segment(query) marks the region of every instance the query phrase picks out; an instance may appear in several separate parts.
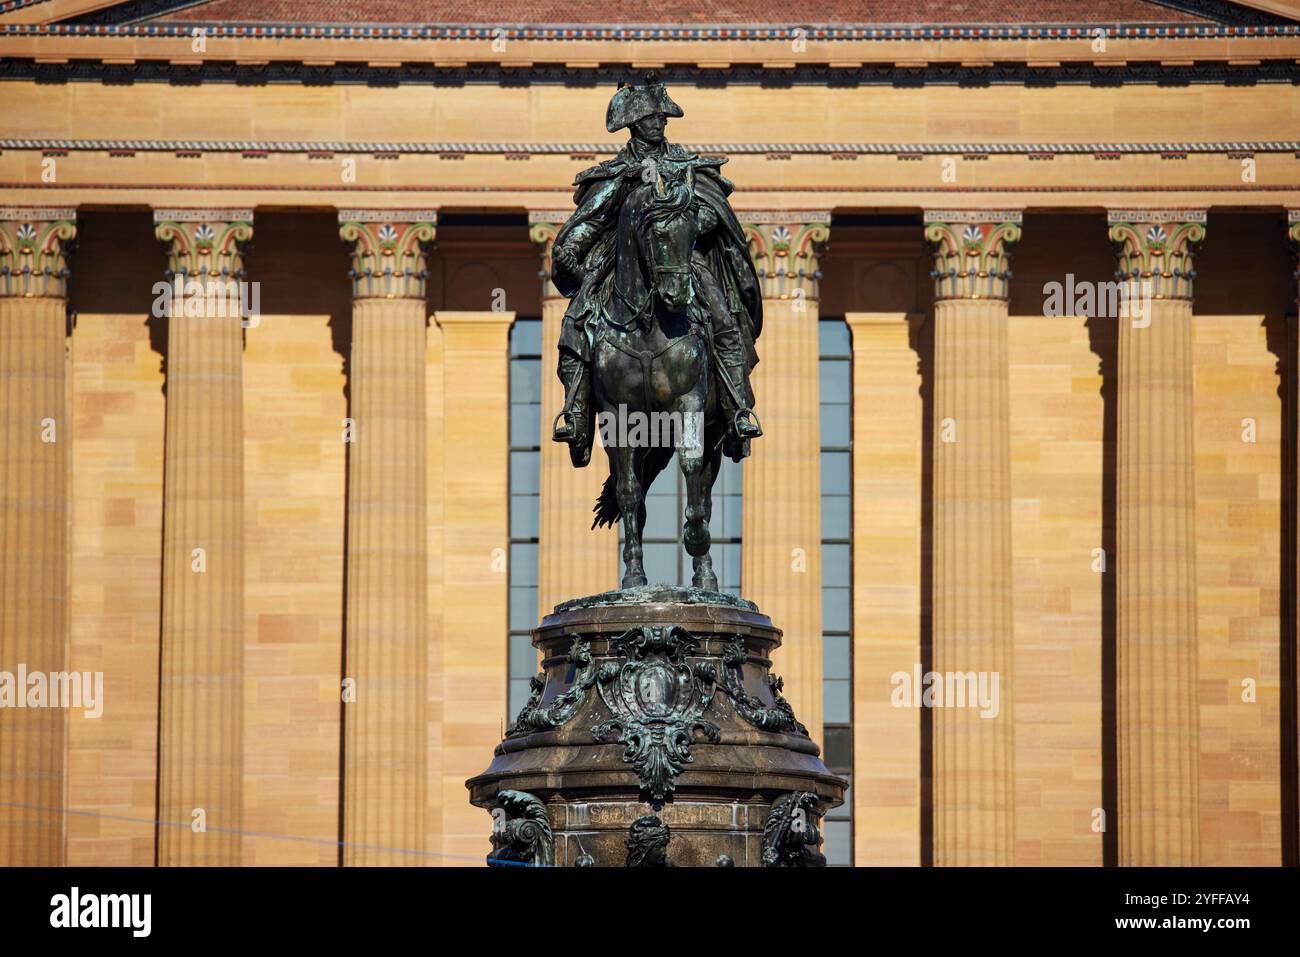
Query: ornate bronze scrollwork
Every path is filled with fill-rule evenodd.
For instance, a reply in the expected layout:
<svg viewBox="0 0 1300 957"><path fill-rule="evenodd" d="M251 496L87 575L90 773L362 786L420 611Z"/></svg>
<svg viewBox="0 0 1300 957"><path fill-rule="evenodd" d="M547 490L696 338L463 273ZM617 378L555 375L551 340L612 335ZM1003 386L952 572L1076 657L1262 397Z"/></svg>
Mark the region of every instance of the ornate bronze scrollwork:
<svg viewBox="0 0 1300 957"><path fill-rule="evenodd" d="M816 793L802 791L784 794L774 802L763 827L762 867L826 867L826 858L818 849L823 840L817 823L819 816L819 803Z"/></svg>
<svg viewBox="0 0 1300 957"><path fill-rule="evenodd" d="M554 866L554 843L553 832L545 806L538 798L526 792L513 790L505 790L498 793L496 805L492 810L493 830L490 839L493 849L486 858L489 866L523 865L528 866Z"/></svg>
<svg viewBox="0 0 1300 957"><path fill-rule="evenodd" d="M507 727L506 738L523 736L537 731L554 729L569 721L580 709L590 689L597 681L599 669L594 664L588 641L575 636L567 658L568 662L578 669L574 682L569 690L557 696L545 708L541 705L546 675L540 674L530 679L530 695L513 724Z"/></svg>
<svg viewBox="0 0 1300 957"><path fill-rule="evenodd" d="M741 671L749 657L742 639L738 636L729 645L723 655L724 677L721 689L730 696L737 713L752 725L762 730L777 732L785 732L804 737L810 737L807 728L797 720L792 707L782 694L783 680L776 675L767 674L767 682L774 700L773 706L768 707L763 705L760 699L747 693L744 689Z"/></svg>
<svg viewBox="0 0 1300 957"><path fill-rule="evenodd" d="M713 743L720 741L719 726L701 717L711 704L717 684L714 667L701 663L692 668L685 659L697 649L698 640L678 626L643 625L627 630L610 644L624 659L621 666L606 665L599 670L597 690L613 717L591 728L596 741L625 744L624 761L633 765L642 788L649 793L651 806L661 807L667 794L675 789L675 779L684 764L694 761L689 749L697 732Z"/></svg>

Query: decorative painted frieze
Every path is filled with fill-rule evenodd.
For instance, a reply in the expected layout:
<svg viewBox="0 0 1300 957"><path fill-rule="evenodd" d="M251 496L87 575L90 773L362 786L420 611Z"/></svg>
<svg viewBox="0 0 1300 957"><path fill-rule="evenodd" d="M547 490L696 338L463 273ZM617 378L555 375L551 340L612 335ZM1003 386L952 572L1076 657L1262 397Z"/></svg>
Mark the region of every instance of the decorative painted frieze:
<svg viewBox="0 0 1300 957"><path fill-rule="evenodd" d="M999 210L941 210L924 212L924 235L931 247L935 265L931 275L935 282L935 299L1007 299L1011 276L1009 247L1020 240L1022 217L1021 211Z"/></svg>
<svg viewBox="0 0 1300 957"><path fill-rule="evenodd" d="M1118 261L1116 277L1139 283L1143 298L1192 300L1195 275L1194 260L1196 249L1205 237L1206 210L1149 210L1112 210L1108 212L1109 237L1115 248Z"/></svg>
<svg viewBox="0 0 1300 957"><path fill-rule="evenodd" d="M167 245L168 263L165 274L168 279L179 276L186 280L193 278L200 281L240 281L244 276L243 247L253 236L253 211L249 209L160 209L154 211L155 237Z"/></svg>
<svg viewBox="0 0 1300 957"><path fill-rule="evenodd" d="M782 299L803 298L815 301L819 296L819 258L829 237L830 211L745 211L738 211L758 276L764 298Z"/></svg>
<svg viewBox="0 0 1300 957"><path fill-rule="evenodd" d="M426 247L436 236L437 210L340 210L339 215L340 237L351 246L351 266L349 270L354 298L425 298L427 271Z"/></svg>
<svg viewBox="0 0 1300 957"><path fill-rule="evenodd" d="M220 38L365 40L548 41L688 41L698 43L721 43L741 41L789 43L793 23L735 25L724 21L681 24L542 24L499 26L493 24L251 23L210 23L209 36ZM1043 24L824 24L808 29L809 37L820 41L883 41L1020 40L1078 39L1096 24L1084 20ZM1213 9L1224 22L1124 23L1106 25L1111 37L1142 41L1176 38L1288 37L1300 35L1300 29L1283 16L1217 0L1182 0L1182 5ZM119 37L192 37L192 24L153 20L137 23L117 22L138 12L105 10L92 22L30 23L0 23L0 36L103 36L107 32ZM44 0L8 0L0 4L1 13Z"/></svg>
<svg viewBox="0 0 1300 957"><path fill-rule="evenodd" d="M570 215L570 211L560 210L535 210L529 212L529 239L537 246L541 261L541 268L538 274L542 284L542 300L563 297L552 281L552 257L554 240L560 228Z"/></svg>
<svg viewBox="0 0 1300 957"><path fill-rule="evenodd" d="M0 297L65 297L69 271L67 263L69 245L76 235L75 208L49 207L0 207Z"/></svg>

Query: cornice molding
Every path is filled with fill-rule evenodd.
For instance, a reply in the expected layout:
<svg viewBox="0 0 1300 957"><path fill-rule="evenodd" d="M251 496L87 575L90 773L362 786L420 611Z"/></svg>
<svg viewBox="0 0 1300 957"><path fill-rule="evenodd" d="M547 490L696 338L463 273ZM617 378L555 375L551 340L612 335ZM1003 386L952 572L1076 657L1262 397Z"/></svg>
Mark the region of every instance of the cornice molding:
<svg viewBox="0 0 1300 957"><path fill-rule="evenodd" d="M0 80L125 83L164 82L176 84L231 83L257 85L270 83L400 85L614 85L629 76L628 63L526 62L429 62L416 53L391 63L329 57L321 63L306 53L286 54L282 40L223 57L195 58L175 52L151 57L132 39L124 43L122 58L106 55L102 47L70 48L48 56L32 53L30 46L16 52L6 41L11 37L0 24ZM1246 51L1233 58L1219 49L1207 49L1201 57L1184 54L1167 62L1156 49L1150 58L1092 62L1030 63L1028 52L986 63L965 63L957 60L880 62L843 64L824 60L770 64L759 62L711 63L702 50L699 62L663 64L657 73L669 84L850 87L857 86L952 86L970 83L1032 87L1217 84L1300 83L1299 48L1276 53ZM1299 26L1289 37L1300 38Z"/></svg>
<svg viewBox="0 0 1300 957"><path fill-rule="evenodd" d="M536 25L458 24L261 23L233 23L196 19L189 21L148 22L131 24L68 22L53 24L5 24L1 33L38 35L159 37L189 37L194 27L203 26L209 38L325 38L337 40L449 40L478 42L501 39L563 42L612 40L642 43L661 41L723 42L750 41L788 43L795 35L811 41L876 40L891 41L1088 39L1094 30L1105 29L1109 39L1213 38L1300 35L1300 26L1279 18L1273 23L1176 23L940 24L815 24L794 22L770 24L542 24Z"/></svg>
<svg viewBox="0 0 1300 957"><path fill-rule="evenodd" d="M1267 141L1071 142L986 142L944 143L926 142L682 143L684 149L705 155L759 155L906 156L935 155L976 157L999 155L1028 155L1036 157L1055 155L1101 155L1228 154L1300 154L1300 140ZM0 139L0 150L40 150L50 152L117 152L248 153L332 154L481 155L616 155L623 146L623 142L575 143L442 142L179 140L96 140L42 138L38 139Z"/></svg>
<svg viewBox="0 0 1300 957"><path fill-rule="evenodd" d="M931 196L957 198L997 195L1055 196L1101 194L1141 196L1175 194L1214 194L1231 198L1231 203L1255 206L1277 206L1272 194L1291 194L1280 202L1291 203L1293 195L1300 195L1300 182L1228 185L1199 183L1175 185L1150 184L1119 186L1113 183L1020 186L1012 185L975 186L867 185L831 185L747 184L736 196L776 194L813 197L866 196L906 197ZM412 194L427 198L439 195L487 195L510 198L502 204L523 206L540 194L572 194L572 186L519 185L436 185L388 184L371 186L287 185L282 182L206 182L144 185L132 182L43 183L39 182L0 181L0 190L68 194L104 192L135 193L148 198L137 201L150 204L156 194L227 193L237 196L252 193L355 196L358 201L371 196ZM918 205L914 198L889 204L900 210L912 210ZM1211 200L1210 205L1222 205L1226 199ZM1070 205L1083 208L1089 204L1075 203ZM77 204L85 199L63 200ZM1254 196L1269 196L1255 201Z"/></svg>

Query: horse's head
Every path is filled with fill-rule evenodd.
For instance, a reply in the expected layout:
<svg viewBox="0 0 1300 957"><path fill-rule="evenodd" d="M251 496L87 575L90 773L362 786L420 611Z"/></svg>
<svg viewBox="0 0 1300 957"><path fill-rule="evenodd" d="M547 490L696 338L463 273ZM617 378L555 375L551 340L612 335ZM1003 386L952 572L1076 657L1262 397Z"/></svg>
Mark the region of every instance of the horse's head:
<svg viewBox="0 0 1300 957"><path fill-rule="evenodd" d="M686 310L693 301L694 291L691 276L691 260L698 234L694 207L696 203L691 175L687 167L671 166L659 169L657 177L635 189L632 199L634 210L633 225L642 261L649 268L651 285L667 310L676 314Z"/></svg>

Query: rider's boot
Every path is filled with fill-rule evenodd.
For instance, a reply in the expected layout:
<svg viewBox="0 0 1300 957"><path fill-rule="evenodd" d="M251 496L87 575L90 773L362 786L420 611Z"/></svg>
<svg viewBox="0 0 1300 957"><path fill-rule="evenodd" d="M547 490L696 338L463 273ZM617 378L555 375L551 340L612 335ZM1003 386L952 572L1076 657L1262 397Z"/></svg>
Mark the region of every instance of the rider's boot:
<svg viewBox="0 0 1300 957"><path fill-rule="evenodd" d="M719 355L721 371L726 375L734 389L736 396L724 385L719 396L727 425L727 430L724 439L724 453L737 462L750 454L750 440L763 436L763 432L756 416L752 409L753 395L749 382L748 367L742 356Z"/></svg>
<svg viewBox="0 0 1300 957"><path fill-rule="evenodd" d="M572 464L578 468L586 467L590 460L593 436L591 428L590 403L590 383L585 364L576 356L562 350L559 361L559 375L564 385L566 404L553 423L552 441L569 444Z"/></svg>
<svg viewBox="0 0 1300 957"><path fill-rule="evenodd" d="M745 441L763 436L763 431L752 408L753 400L749 379L747 362L742 361L727 366L727 373L733 382L738 383L738 390L745 403L738 407L732 416L731 423L738 439Z"/></svg>

